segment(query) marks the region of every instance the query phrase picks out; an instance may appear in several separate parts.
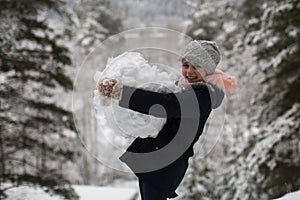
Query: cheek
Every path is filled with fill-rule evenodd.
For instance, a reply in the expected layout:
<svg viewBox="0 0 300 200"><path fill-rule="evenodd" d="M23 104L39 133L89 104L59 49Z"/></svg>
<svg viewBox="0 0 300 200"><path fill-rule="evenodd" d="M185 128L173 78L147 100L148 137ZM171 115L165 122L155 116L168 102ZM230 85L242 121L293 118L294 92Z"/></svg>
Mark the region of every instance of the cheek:
<svg viewBox="0 0 300 200"><path fill-rule="evenodd" d="M200 77L205 77L206 76L206 72L205 71L201 69L201 70L198 71L198 75L202 76Z"/></svg>

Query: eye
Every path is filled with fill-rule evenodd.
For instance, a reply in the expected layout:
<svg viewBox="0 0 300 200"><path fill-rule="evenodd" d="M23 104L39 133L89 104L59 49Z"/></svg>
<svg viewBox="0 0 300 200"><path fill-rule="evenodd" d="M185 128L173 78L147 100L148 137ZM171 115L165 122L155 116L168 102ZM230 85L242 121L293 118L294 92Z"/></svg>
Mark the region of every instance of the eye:
<svg viewBox="0 0 300 200"><path fill-rule="evenodd" d="M190 66L187 64L183 64L182 67L187 68Z"/></svg>

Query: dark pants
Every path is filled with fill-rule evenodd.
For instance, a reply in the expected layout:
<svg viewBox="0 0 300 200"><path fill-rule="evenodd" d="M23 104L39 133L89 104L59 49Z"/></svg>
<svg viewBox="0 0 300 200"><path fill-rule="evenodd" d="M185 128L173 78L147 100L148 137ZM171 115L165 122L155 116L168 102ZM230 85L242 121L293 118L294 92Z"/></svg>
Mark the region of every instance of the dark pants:
<svg viewBox="0 0 300 200"><path fill-rule="evenodd" d="M144 183L141 181L139 181L139 186L141 198L143 200L167 200L167 199L166 195L163 194L155 188L154 188L150 185L148 185Z"/></svg>

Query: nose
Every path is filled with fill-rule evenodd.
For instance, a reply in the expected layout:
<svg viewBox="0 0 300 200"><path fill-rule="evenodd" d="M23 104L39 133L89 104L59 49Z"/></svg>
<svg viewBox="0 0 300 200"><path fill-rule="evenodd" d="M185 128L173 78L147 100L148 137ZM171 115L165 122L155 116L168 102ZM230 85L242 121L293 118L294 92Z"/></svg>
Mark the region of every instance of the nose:
<svg viewBox="0 0 300 200"><path fill-rule="evenodd" d="M189 66L187 70L188 75L189 74L193 73L193 70L191 66Z"/></svg>

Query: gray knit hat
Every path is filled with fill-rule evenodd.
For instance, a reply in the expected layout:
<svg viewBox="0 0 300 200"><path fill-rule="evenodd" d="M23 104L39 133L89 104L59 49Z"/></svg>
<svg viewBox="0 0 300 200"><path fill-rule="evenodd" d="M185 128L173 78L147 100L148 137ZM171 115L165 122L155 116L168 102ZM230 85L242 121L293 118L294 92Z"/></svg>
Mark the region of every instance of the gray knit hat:
<svg viewBox="0 0 300 200"><path fill-rule="evenodd" d="M195 66L203 68L206 72L208 74L213 74L215 70L220 61L221 57L219 49L216 43L216 42L204 40L194 40L190 42L185 46L182 59L182 63L187 62L191 62Z"/></svg>

